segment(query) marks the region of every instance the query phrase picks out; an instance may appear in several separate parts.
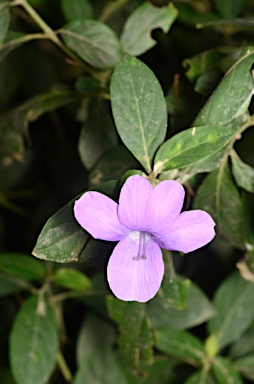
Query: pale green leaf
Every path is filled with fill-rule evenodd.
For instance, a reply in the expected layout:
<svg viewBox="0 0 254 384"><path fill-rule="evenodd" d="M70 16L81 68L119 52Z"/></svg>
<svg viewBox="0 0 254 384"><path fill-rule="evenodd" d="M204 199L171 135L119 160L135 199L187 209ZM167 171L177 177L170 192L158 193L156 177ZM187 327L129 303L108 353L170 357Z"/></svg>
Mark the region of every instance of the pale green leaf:
<svg viewBox="0 0 254 384"><path fill-rule="evenodd" d="M218 384L243 384L243 382L240 376L233 366L231 362L228 360L222 357L216 357L212 362L212 369L214 373L217 380Z"/></svg>
<svg viewBox="0 0 254 384"><path fill-rule="evenodd" d="M121 42L123 46L124 51L134 56L140 55L148 50L154 46L156 42L151 36L151 31L158 28L162 29L164 33L168 32L172 24L175 20L178 13L175 7L171 3L167 6L163 7L154 7L151 3L145 2L136 9L130 16L127 20L124 26L123 32L121 36Z"/></svg>
<svg viewBox="0 0 254 384"><path fill-rule="evenodd" d="M219 126L205 126L201 127L194 127L186 130L175 135L161 146L156 154L154 169L155 173L159 173L163 170L167 170L186 167L194 164L201 160L206 158L216 153L230 141L234 135L234 132L230 129L223 129Z"/></svg>
<svg viewBox="0 0 254 384"><path fill-rule="evenodd" d="M232 170L234 178L238 186L242 188L251 193L254 193L254 168L243 162L239 157L235 151L231 151L232 166Z"/></svg>
<svg viewBox="0 0 254 384"><path fill-rule="evenodd" d="M58 285L69 289L76 290L85 291L91 287L91 283L88 277L78 270L73 269L69 268L60 268L55 271L52 277L54 283Z"/></svg>

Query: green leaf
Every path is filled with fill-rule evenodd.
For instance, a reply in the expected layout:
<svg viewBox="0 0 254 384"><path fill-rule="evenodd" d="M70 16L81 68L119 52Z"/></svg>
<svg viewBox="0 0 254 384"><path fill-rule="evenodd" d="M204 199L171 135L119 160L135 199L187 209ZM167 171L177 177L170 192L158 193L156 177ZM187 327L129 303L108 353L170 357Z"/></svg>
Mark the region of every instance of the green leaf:
<svg viewBox="0 0 254 384"><path fill-rule="evenodd" d="M159 350L172 356L174 356L184 360L191 361L196 361L201 362L205 357L205 351L203 345L200 340L190 333L179 330L172 328L168 327L157 330L155 334L156 338L156 343L155 345Z"/></svg>
<svg viewBox="0 0 254 384"><path fill-rule="evenodd" d="M203 371L199 371L197 372L196 372L187 379L184 383L185 384L217 384L214 380L210 373L209 372L204 373Z"/></svg>
<svg viewBox="0 0 254 384"><path fill-rule="evenodd" d="M105 355L109 348L115 343L116 339L116 331L113 324L100 318L89 312L86 316L84 321L81 326L77 342L77 348L76 352L77 362L80 367L85 364L86 360L88 360L90 356L93 356L101 352ZM101 342L103 339L103 343Z"/></svg>
<svg viewBox="0 0 254 384"><path fill-rule="evenodd" d="M233 131L229 129L223 129L219 126L205 126L201 127L194 127L186 130L175 135L164 143L159 149L155 157L155 163L154 167L155 173L161 173L162 170L167 170L186 167L195 164L200 160L210 156L217 152L227 144L234 135Z"/></svg>
<svg viewBox="0 0 254 384"><path fill-rule="evenodd" d="M53 277L53 282L58 285L69 289L76 290L85 291L91 287L91 283L88 277L78 270L73 269L69 268L60 268L55 271Z"/></svg>
<svg viewBox="0 0 254 384"><path fill-rule="evenodd" d="M10 7L7 1L5 0L0 0L0 43L1 45L4 41L7 34L11 18L10 9Z"/></svg>
<svg viewBox="0 0 254 384"><path fill-rule="evenodd" d="M62 37L67 47L76 53L85 61L96 68L105 69L113 67L117 64L121 57L121 47L116 35L108 26L97 21L89 20L77 20L69 23L60 30Z"/></svg>
<svg viewBox="0 0 254 384"><path fill-rule="evenodd" d="M61 0L61 7L66 20L69 21L81 19L91 19L93 16L93 10L91 4L89 0Z"/></svg>
<svg viewBox="0 0 254 384"><path fill-rule="evenodd" d="M171 3L167 6L163 7L154 7L151 3L145 2L136 9L127 20L124 26L123 32L121 36L121 42L123 46L124 51L134 56L138 56L145 52L154 46L156 42L151 36L151 31L158 28L162 29L164 33L167 33L172 25L176 18L178 13L175 7Z"/></svg>
<svg viewBox="0 0 254 384"><path fill-rule="evenodd" d="M96 353L92 353L86 361L81 365L76 374L73 381L73 384L82 384L86 383L99 384L103 383L104 384L129 384L126 378L125 372L123 370L118 360L118 356L114 350L108 348L107 350L103 350L103 353L97 350Z"/></svg>
<svg viewBox="0 0 254 384"><path fill-rule="evenodd" d="M251 73L251 69L254 61L254 48L247 48L237 62L231 67L198 115L194 122L194 126L211 125L217 125L224 126L232 124L236 121L241 124L245 119L245 115L248 109L254 90L253 78Z"/></svg>
<svg viewBox="0 0 254 384"><path fill-rule="evenodd" d="M56 356L58 348L58 331L54 313L48 302L43 299L38 300L38 297L29 297L23 304L14 322L10 337L10 361L13 375L17 384L43 384L47 382L54 368L56 361Z"/></svg>
<svg viewBox="0 0 254 384"><path fill-rule="evenodd" d="M222 16L222 17L227 19L233 18L239 15L244 8L245 6L245 0L224 0L222 1L218 0L214 0L214 3L218 11Z"/></svg>
<svg viewBox="0 0 254 384"><path fill-rule="evenodd" d="M225 359L225 358L220 357L216 357L212 362L212 369L214 373L217 380L218 384L243 384L242 380L230 361Z"/></svg>
<svg viewBox="0 0 254 384"><path fill-rule="evenodd" d="M0 117L0 149L8 153L18 161L24 161L24 147L22 134L27 133L29 123L35 121L43 114L54 110L65 105L78 101L80 97L77 92L73 92L64 90L56 90L34 97L23 104Z"/></svg>
<svg viewBox="0 0 254 384"><path fill-rule="evenodd" d="M45 270L42 263L32 257L32 256L20 253L4 253L0 255L0 270L4 272L15 276L23 279L30 280L43 279L45 275Z"/></svg>
<svg viewBox="0 0 254 384"><path fill-rule="evenodd" d="M253 355L249 355L235 361L234 364L233 363L235 369L245 377L250 380L253 381L254 379L254 355L252 354Z"/></svg>
<svg viewBox="0 0 254 384"><path fill-rule="evenodd" d="M228 164L222 164L220 168L214 171L207 176L200 187L197 192L196 199L194 205L195 208L202 209L211 214L217 225L217 230L234 246L241 248L245 248L245 220L242 203L237 189L232 180L229 169Z"/></svg>
<svg viewBox="0 0 254 384"><path fill-rule="evenodd" d="M118 144L118 140L116 131L111 117L108 110L108 105L100 104L99 109L98 107L93 109L84 123L81 130L78 147L79 152L82 162L87 169L91 169L94 165L100 158L103 155ZM114 178L112 176L111 180Z"/></svg>
<svg viewBox="0 0 254 384"><path fill-rule="evenodd" d="M99 160L90 173L89 176L90 185L96 185L99 183L105 182L114 179L120 179L126 171L132 168L138 167L138 164L136 160L126 147L121 145L114 148L109 151Z"/></svg>
<svg viewBox="0 0 254 384"><path fill-rule="evenodd" d="M153 73L147 66L137 59L126 54L125 55L115 69L111 82L111 95L113 114L118 132L123 142L143 166L147 172L151 172L151 162L155 152L159 145L163 142L166 133L167 119L167 113L166 104L160 84Z"/></svg>
<svg viewBox="0 0 254 384"><path fill-rule="evenodd" d="M242 279L238 273L234 273L219 286L214 298L214 305L217 311L217 315L210 320L208 326L210 332L215 332L217 337L219 349L221 349L233 342L239 339L242 335L252 323L254 319L254 308L252 304L254 292L254 285Z"/></svg>
<svg viewBox="0 0 254 384"><path fill-rule="evenodd" d="M234 178L238 186L242 188L251 193L254 193L254 168L243 162L239 157L235 151L232 151L230 155L232 160L232 170Z"/></svg>
<svg viewBox="0 0 254 384"><path fill-rule="evenodd" d="M0 297L2 296L6 296L13 293L18 291L21 290L21 287L13 282L9 280L9 275L0 272Z"/></svg>
<svg viewBox="0 0 254 384"><path fill-rule="evenodd" d="M152 329L145 315L145 305L135 302L126 302L120 301L110 296L107 299L107 304L110 318L118 324L120 333L118 342L120 350L127 368L133 371L140 371L143 363L152 363L153 359L153 351L152 347L154 342L154 338Z"/></svg>
<svg viewBox="0 0 254 384"><path fill-rule="evenodd" d="M73 207L74 201L80 196L78 196L53 215L45 224L40 234L35 247L33 250L32 254L40 259L50 260L58 262L66 262L82 260L82 262L90 264L91 252L86 253L86 245L89 245L88 241L90 237L86 231L81 227L75 219L73 213ZM96 188L97 191L107 194L112 195L116 187L116 182L112 181L101 185ZM98 245L102 243L98 241ZM103 257L103 263L105 260Z"/></svg>
<svg viewBox="0 0 254 384"><path fill-rule="evenodd" d="M191 281L188 279L184 279L180 278L176 275L172 280L164 278L159 292L158 294L161 299L163 300L163 304L165 308L168 307L172 307L181 310L185 308L188 297L189 291L191 285Z"/></svg>
<svg viewBox="0 0 254 384"><path fill-rule="evenodd" d="M254 354L254 328L252 327L251 327L240 338L231 346L229 350L229 354L232 358L233 359L241 358L243 356L250 354Z"/></svg>
<svg viewBox="0 0 254 384"><path fill-rule="evenodd" d="M214 316L215 312L213 307L203 292L192 281L189 291L188 299L186 305L185 309L181 310L176 309L165 305L163 300L158 295L150 302L147 305L146 311L154 328L170 327L178 329L187 329L198 325L203 323L209 319Z"/></svg>

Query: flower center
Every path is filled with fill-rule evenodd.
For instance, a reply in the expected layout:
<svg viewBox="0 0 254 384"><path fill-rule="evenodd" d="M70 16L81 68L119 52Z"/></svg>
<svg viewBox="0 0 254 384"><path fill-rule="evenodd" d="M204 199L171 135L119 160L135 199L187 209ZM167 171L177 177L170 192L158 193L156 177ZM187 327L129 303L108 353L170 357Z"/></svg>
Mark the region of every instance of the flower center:
<svg viewBox="0 0 254 384"><path fill-rule="evenodd" d="M140 231L138 236L139 236L138 242L139 240L138 255L134 257L133 256L133 260L147 259L146 252L146 243L148 239L146 238L149 237L150 239L150 234L146 233L147 232Z"/></svg>

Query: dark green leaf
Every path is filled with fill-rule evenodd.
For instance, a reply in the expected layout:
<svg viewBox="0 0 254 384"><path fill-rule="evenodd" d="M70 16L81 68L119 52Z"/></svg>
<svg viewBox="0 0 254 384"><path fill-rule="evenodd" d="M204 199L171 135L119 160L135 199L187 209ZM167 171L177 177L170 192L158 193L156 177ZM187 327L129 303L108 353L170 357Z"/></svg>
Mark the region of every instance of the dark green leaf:
<svg viewBox="0 0 254 384"><path fill-rule="evenodd" d="M76 290L85 291L91 287L91 283L88 277L78 270L73 269L69 268L60 268L55 271L53 277L53 282L58 285L69 289Z"/></svg>
<svg viewBox="0 0 254 384"><path fill-rule="evenodd" d="M158 28L162 29L164 33L168 32L172 24L175 20L178 13L175 7L171 3L167 6L163 7L154 7L151 3L145 2L136 9L127 20L124 26L124 29L121 38L121 42L123 46L124 51L134 56L140 55L148 50L153 47L157 43L151 36L151 31Z"/></svg>
<svg viewBox="0 0 254 384"><path fill-rule="evenodd" d="M85 263L87 259L89 265L89 259L91 258L91 254L89 251L86 255L86 246L90 237L86 231L78 224L73 215L73 207L74 201L79 197L77 197L57 212L47 221L40 234L35 247L33 251L33 255L41 259L63 262L76 261L80 259ZM113 195L116 186L116 182L109 182L97 187L96 190L100 192Z"/></svg>
<svg viewBox="0 0 254 384"><path fill-rule="evenodd" d="M248 329L246 333L245 333L230 347L229 354L233 359L241 358L243 356L250 354L254 354L254 328L252 327Z"/></svg>
<svg viewBox="0 0 254 384"><path fill-rule="evenodd" d="M151 162L155 152L158 147L163 141L166 133L167 119L167 114L166 105L162 90L158 81L153 73L147 66L137 59L126 54L116 68L112 77L111 84L111 94L113 114L118 132L123 142L143 166L147 172L151 172Z"/></svg>
<svg viewBox="0 0 254 384"><path fill-rule="evenodd" d="M205 105L195 120L194 125L218 125L223 126L231 124L236 120L238 123L242 123L245 119L245 115L250 103L254 90L253 78L251 73L251 69L254 61L254 52L253 47L245 50L239 60L232 66Z"/></svg>
<svg viewBox="0 0 254 384"><path fill-rule="evenodd" d="M201 186L198 190L194 206L197 208L203 209L211 214L217 225L217 230L233 245L240 248L244 248L245 244L245 220L242 203L237 189L232 180L228 165L222 164L220 168L214 171L208 175Z"/></svg>
<svg viewBox="0 0 254 384"><path fill-rule="evenodd" d="M254 168L243 162L239 157L235 151L231 151L232 167L232 172L238 186L242 188L251 193L254 193Z"/></svg>
<svg viewBox="0 0 254 384"><path fill-rule="evenodd" d="M244 8L245 6L245 0L225 0L221 1L219 0L214 0L214 3L218 11L222 16L224 18L233 18L239 15Z"/></svg>
<svg viewBox="0 0 254 384"><path fill-rule="evenodd" d="M169 307L165 305L163 300L157 295L152 301L147 304L146 312L148 313L149 317L154 328L170 327L178 329L187 329L198 325L203 323L209 319L214 316L215 312L213 307L203 292L192 282L191 286L190 286L188 298L185 309L179 310Z"/></svg>
<svg viewBox="0 0 254 384"><path fill-rule="evenodd" d="M3 0L0 0L0 44L2 44L5 39L9 26L11 17L10 12L10 7L7 1Z"/></svg>
<svg viewBox="0 0 254 384"><path fill-rule="evenodd" d="M42 263L32 257L32 256L20 253L4 253L0 255L0 270L6 273L28 280L43 279L45 274L45 270Z"/></svg>
<svg viewBox="0 0 254 384"><path fill-rule="evenodd" d="M16 159L20 161L24 161L24 146L22 138L22 134L27 132L28 124L38 119L43 114L54 110L65 105L78 101L80 97L77 93L64 90L56 90L45 94L37 96L29 100L20 106L12 110L0 118L0 149L11 154Z"/></svg>
<svg viewBox="0 0 254 384"><path fill-rule="evenodd" d="M205 355L205 351L203 345L200 340L190 333L179 330L172 328L168 327L157 330L155 335L156 337L156 348L163 352L181 359L189 361L196 361L200 362L204 359Z"/></svg>
<svg viewBox="0 0 254 384"><path fill-rule="evenodd" d="M81 19L91 19L93 16L93 10L91 4L89 0L61 0L61 2L62 10L66 20L69 21Z"/></svg>
<svg viewBox="0 0 254 384"><path fill-rule="evenodd" d="M10 359L12 371L16 384L43 384L47 382L54 368L56 360L56 356L58 348L58 331L54 313L48 302L43 299L38 300L37 297L31 297L25 301L16 318L11 332L10 341Z"/></svg>
<svg viewBox="0 0 254 384"><path fill-rule="evenodd" d="M113 67L117 64L121 57L121 47L117 37L111 29L106 25L97 21L89 20L76 20L64 26L60 31L63 39L68 48L69 48L76 53L85 61L96 68L105 69Z"/></svg>
<svg viewBox="0 0 254 384"><path fill-rule="evenodd" d="M105 355L106 353L115 341L116 337L116 332L113 324L105 321L91 313L88 313L81 327L78 338L76 354L78 366L84 365L86 360L92 355L94 355L100 351Z"/></svg>
<svg viewBox="0 0 254 384"><path fill-rule="evenodd" d="M0 272L0 297L3 296L5 296L11 294L11 293L19 291L21 288L18 284L16 284L9 279L9 275L5 274Z"/></svg>
<svg viewBox="0 0 254 384"><path fill-rule="evenodd" d="M216 357L212 362L212 369L214 373L217 380L218 384L243 384L242 380L230 361L225 359L225 358L220 357Z"/></svg>
<svg viewBox="0 0 254 384"><path fill-rule="evenodd" d="M184 383L185 384L216 384L216 383L213 378L209 372L197 371L199 372L196 372L187 379Z"/></svg>
<svg viewBox="0 0 254 384"><path fill-rule="evenodd" d="M137 167L138 169L138 164L136 160L126 147L121 145L114 148L107 152L97 163L90 173L89 176L90 185L96 185L99 183L105 182L114 179L119 179L123 176L124 172L128 171L129 169Z"/></svg>
<svg viewBox="0 0 254 384"><path fill-rule="evenodd" d="M84 123L81 130L78 147L79 153L82 161L86 168L91 169L99 158L109 150L117 145L118 140L115 128L113 123L112 118L109 113L108 109L106 109L107 105L102 104L98 107L93 109L87 119ZM114 178L112 175L111 180Z"/></svg>
<svg viewBox="0 0 254 384"><path fill-rule="evenodd" d="M234 368L240 373L248 379L252 381L254 380L254 356L253 354L244 357L234 362Z"/></svg>
<svg viewBox="0 0 254 384"><path fill-rule="evenodd" d="M214 305L217 311L215 316L209 322L209 332L216 332L219 348L221 349L233 342L239 339L242 335L252 323L254 319L254 308L252 303L254 292L254 285L242 279L237 272L224 281L218 289L215 295L214 301Z"/></svg>
<svg viewBox="0 0 254 384"><path fill-rule="evenodd" d="M203 127L193 127L177 134L163 144L159 149L155 157L155 162L154 169L155 173L161 173L162 170L167 170L186 167L195 164L200 160L210 156L217 152L227 144L234 135L233 131L229 129L223 129L219 126L205 126Z"/></svg>

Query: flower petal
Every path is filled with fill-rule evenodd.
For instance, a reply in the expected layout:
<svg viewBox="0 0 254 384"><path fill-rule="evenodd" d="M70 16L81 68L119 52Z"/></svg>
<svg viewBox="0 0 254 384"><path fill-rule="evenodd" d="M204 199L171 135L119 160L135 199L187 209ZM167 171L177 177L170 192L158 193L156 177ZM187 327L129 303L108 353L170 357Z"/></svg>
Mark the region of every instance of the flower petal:
<svg viewBox="0 0 254 384"><path fill-rule="evenodd" d="M123 186L120 194L119 203L118 214L120 222L128 228L132 230L148 231L152 221L152 209L153 200L152 198L153 188L151 184L148 180L143 177L138 175L134 175L129 177Z"/></svg>
<svg viewBox="0 0 254 384"><path fill-rule="evenodd" d="M109 260L107 270L107 274L109 285L115 296L124 301L131 301L146 302L155 296L160 287L164 272L164 265L162 257L162 253L158 245L153 240L149 240L146 244L146 259L141 258L137 260L132 259L138 255L138 243L137 239L133 240L130 236L127 236L117 244Z"/></svg>
<svg viewBox="0 0 254 384"><path fill-rule="evenodd" d="M117 209L118 205L113 200L106 196L100 193L96 192L86 192L81 196L79 200L75 201L74 210L74 215L79 224L95 238L98 239L110 241L119 241L125 236L128 231L119 221L117 213Z"/></svg>
<svg viewBox="0 0 254 384"><path fill-rule="evenodd" d="M215 224L213 220L210 215L206 212L201 210L194 210L190 211L181 213L170 230L168 235L156 239L159 245L167 249L179 251L186 253L193 251L207 244L214 238L215 234L214 228Z"/></svg>
<svg viewBox="0 0 254 384"><path fill-rule="evenodd" d="M153 201L154 217L151 229L151 232L156 235L157 234L165 234L172 225L180 213L183 205L185 193L183 186L179 182L171 180L165 180L160 183L154 188L153 195Z"/></svg>

